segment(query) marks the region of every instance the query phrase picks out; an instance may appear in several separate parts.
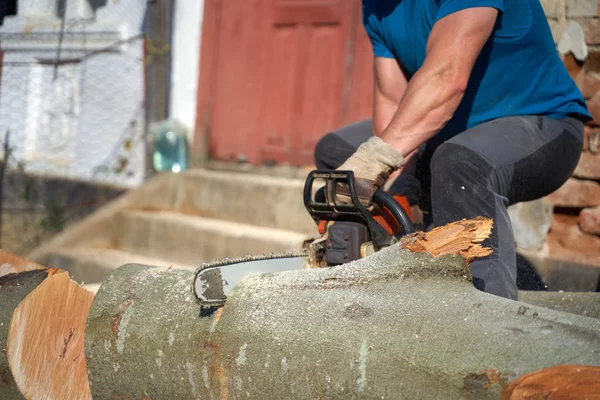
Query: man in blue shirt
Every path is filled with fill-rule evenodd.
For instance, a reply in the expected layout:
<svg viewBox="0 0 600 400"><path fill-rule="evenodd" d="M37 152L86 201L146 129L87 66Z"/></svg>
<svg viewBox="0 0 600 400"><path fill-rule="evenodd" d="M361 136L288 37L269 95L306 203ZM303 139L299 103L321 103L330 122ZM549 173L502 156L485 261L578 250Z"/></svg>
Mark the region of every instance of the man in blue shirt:
<svg viewBox="0 0 600 400"><path fill-rule="evenodd" d="M485 216L494 219L494 229L485 244L493 249L493 255L470 264L475 287L486 292L511 299L517 299L515 243L507 210L509 205L542 197L559 188L575 169L581 153L583 141L583 124L591 119L581 94L568 74L557 53L548 24L539 0L363 0L363 22L373 46L375 79L373 118L325 136L315 148L317 167L354 170L364 203L369 203L375 189L383 184L392 172L400 170L400 182L416 175L424 189L424 208L432 214L432 226L440 226L464 218Z"/></svg>

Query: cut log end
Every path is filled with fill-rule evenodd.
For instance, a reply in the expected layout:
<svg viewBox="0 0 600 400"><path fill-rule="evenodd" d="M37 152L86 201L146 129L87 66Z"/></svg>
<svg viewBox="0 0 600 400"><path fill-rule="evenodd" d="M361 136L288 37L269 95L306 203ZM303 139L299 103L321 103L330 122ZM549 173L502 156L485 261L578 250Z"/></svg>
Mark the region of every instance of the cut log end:
<svg viewBox="0 0 600 400"><path fill-rule="evenodd" d="M7 252L0 249L0 277L11 274L29 271L34 270L45 269L45 267L31 261L24 259L13 254Z"/></svg>
<svg viewBox="0 0 600 400"><path fill-rule="evenodd" d="M92 302L94 294L83 288L70 279L65 270L48 269L48 277L19 304L13 314L7 338L7 356L9 365L15 381L20 390L26 398L38 398L91 399L90 389L88 383L84 350L84 333L87 314Z"/></svg>
<svg viewBox="0 0 600 400"><path fill-rule="evenodd" d="M467 220L465 219L448 224L441 227L435 228L428 232L417 232L411 235L405 237L400 241L400 246L413 252L428 253L435 257L450 254L458 254L464 257L469 265L474 259L485 257L492 254L493 250L482 246L482 242L490 236L493 224L491 219L483 217L475 217L477 218Z"/></svg>
<svg viewBox="0 0 600 400"><path fill-rule="evenodd" d="M503 400L548 399L597 399L600 392L600 367L596 366L582 365L561 365L530 373L510 383L505 389L502 396Z"/></svg>

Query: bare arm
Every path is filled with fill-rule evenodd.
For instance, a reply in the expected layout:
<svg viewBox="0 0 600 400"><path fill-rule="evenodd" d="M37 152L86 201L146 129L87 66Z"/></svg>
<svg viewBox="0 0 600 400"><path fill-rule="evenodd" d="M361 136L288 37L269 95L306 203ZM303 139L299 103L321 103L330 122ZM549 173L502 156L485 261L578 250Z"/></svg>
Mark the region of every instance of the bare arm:
<svg viewBox="0 0 600 400"><path fill-rule="evenodd" d="M390 112L390 108L376 103L383 100L376 90L376 102L374 118L375 133L398 150L402 155L407 156L442 129L452 117L463 97L473 67L480 52L492 31L499 11L489 7L479 7L462 10L444 17L435 24L431 32L427 45L425 61L406 86L398 105L385 128L378 132ZM376 67L377 80L388 80L386 72L382 76Z"/></svg>
<svg viewBox="0 0 600 400"><path fill-rule="evenodd" d="M374 76L375 80L374 95L373 120L373 134L380 137L390 123L396 112L408 84L407 78L396 60L391 58L374 57ZM416 168L417 156L417 152L415 151L409 155L405 155L405 166L398 172L401 174L408 174L413 175Z"/></svg>

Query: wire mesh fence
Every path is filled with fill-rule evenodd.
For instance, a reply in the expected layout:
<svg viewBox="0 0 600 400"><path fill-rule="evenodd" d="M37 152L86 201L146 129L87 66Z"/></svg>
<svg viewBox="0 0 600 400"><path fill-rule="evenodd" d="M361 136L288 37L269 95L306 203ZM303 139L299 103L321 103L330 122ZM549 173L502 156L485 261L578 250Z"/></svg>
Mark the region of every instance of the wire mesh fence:
<svg viewBox="0 0 600 400"><path fill-rule="evenodd" d="M50 45L40 38L38 56L34 57L28 47L35 47L35 41L28 40L22 51L17 48L5 52L1 68L0 95L0 142L2 149L0 156L0 248L25 256L42 241L62 230L67 225L82 218L129 188L139 185L144 180L144 41L142 33L131 37L85 51L86 45L75 41L87 40L85 35L79 35L65 42L62 54L54 53L58 45Z"/></svg>

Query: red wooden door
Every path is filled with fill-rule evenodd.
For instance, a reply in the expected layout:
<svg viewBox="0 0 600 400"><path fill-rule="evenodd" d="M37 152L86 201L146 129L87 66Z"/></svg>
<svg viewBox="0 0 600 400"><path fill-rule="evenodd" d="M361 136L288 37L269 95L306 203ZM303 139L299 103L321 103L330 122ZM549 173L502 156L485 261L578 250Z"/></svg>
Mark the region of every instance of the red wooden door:
<svg viewBox="0 0 600 400"><path fill-rule="evenodd" d="M210 158L222 160L246 160L254 165L271 162L298 165L313 164L313 148L322 135L345 124L369 116L372 98L372 79L370 45L361 26L360 0L205 0L205 15L203 31L199 88L198 123L195 146L207 141Z"/></svg>

